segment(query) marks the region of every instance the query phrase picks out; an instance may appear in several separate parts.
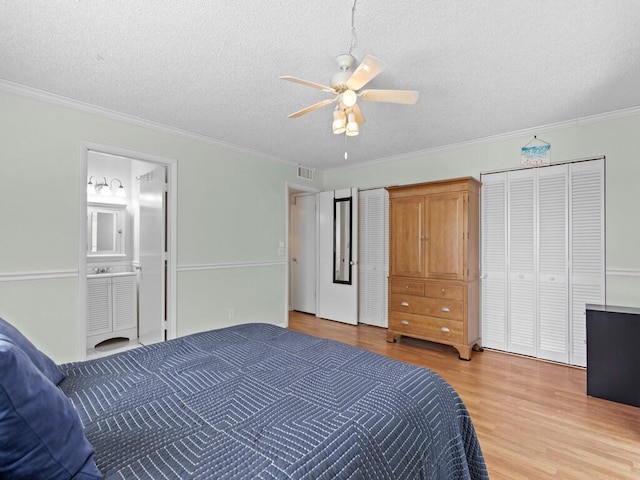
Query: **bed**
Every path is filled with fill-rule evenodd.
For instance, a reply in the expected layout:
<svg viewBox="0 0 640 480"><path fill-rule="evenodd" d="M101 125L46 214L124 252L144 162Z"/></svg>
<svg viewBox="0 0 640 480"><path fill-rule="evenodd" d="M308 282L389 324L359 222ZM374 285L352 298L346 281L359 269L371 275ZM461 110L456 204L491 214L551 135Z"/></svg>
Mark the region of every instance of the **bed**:
<svg viewBox="0 0 640 480"><path fill-rule="evenodd" d="M265 324L247 324L190 335L98 359L60 365L64 378L57 386L76 409L87 441L96 451L91 458L104 478L314 479L480 479L488 477L480 447L468 411L456 392L438 374L348 345Z"/></svg>

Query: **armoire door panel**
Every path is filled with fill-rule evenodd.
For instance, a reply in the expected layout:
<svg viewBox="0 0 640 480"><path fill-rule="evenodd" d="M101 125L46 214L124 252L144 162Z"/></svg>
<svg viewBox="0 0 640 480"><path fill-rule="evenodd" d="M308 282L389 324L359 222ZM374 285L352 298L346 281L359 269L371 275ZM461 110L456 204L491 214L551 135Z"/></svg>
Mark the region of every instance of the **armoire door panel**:
<svg viewBox="0 0 640 480"><path fill-rule="evenodd" d="M427 278L460 279L464 278L463 264L464 260L464 195L459 192L428 195L426 199L425 217L426 233L426 274Z"/></svg>
<svg viewBox="0 0 640 480"><path fill-rule="evenodd" d="M425 201L423 195L398 198L390 205L390 230L395 233L390 239L390 255L391 275L415 277L424 277L424 258L423 254L424 230L424 215Z"/></svg>

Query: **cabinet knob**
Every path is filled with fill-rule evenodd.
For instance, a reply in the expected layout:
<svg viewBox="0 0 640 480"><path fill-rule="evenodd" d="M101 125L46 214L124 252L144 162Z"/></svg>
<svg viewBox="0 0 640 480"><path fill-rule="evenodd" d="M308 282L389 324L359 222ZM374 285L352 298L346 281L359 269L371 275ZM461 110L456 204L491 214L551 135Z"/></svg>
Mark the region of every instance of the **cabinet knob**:
<svg viewBox="0 0 640 480"><path fill-rule="evenodd" d="M444 295L446 291L443 287L441 290L442 295L443 294Z"/></svg>
<svg viewBox="0 0 640 480"><path fill-rule="evenodd" d="M405 290L408 290L409 289L409 285L405 285Z"/></svg>
<svg viewBox="0 0 640 480"><path fill-rule="evenodd" d="M409 303L407 302L401 302L401 306L406 307L410 306L409 305Z"/></svg>
<svg viewBox="0 0 640 480"><path fill-rule="evenodd" d="M402 319L401 324L405 325L409 325L409 321L407 320L403 320Z"/></svg>
<svg viewBox="0 0 640 480"><path fill-rule="evenodd" d="M442 307L439 309L443 312L450 312L450 308L448 307Z"/></svg>
<svg viewBox="0 0 640 480"><path fill-rule="evenodd" d="M449 331L451 330L447 327L441 327L441 331L447 333L451 332Z"/></svg>

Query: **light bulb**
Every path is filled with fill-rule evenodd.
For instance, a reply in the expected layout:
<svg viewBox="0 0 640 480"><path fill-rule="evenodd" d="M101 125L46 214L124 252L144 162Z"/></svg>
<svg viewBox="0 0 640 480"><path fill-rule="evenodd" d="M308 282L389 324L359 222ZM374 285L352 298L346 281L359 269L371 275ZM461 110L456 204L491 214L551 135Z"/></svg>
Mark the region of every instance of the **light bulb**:
<svg viewBox="0 0 640 480"><path fill-rule="evenodd" d="M346 120L344 112L339 109L335 109L333 115L334 119L332 125L332 129L334 134L341 134L345 132L346 128Z"/></svg>
<svg viewBox="0 0 640 480"><path fill-rule="evenodd" d="M356 121L355 120L355 115L352 111L348 116L348 122L346 126L346 135L349 136L357 136L359 133L359 127Z"/></svg>
<svg viewBox="0 0 640 480"><path fill-rule="evenodd" d="M357 94L353 90L347 89L342 93L341 97L341 101L343 105L350 108L351 107L356 104L357 98Z"/></svg>

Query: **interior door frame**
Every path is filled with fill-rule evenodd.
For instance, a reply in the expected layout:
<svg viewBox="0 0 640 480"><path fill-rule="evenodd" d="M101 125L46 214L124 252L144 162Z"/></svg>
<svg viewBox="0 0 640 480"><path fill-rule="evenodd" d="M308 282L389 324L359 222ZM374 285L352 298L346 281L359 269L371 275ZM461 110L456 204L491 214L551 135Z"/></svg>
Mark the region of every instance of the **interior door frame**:
<svg viewBox="0 0 640 480"><path fill-rule="evenodd" d="M307 185L285 182L285 249L284 253L286 257L285 280L285 299L286 311L285 326L288 326L288 314L291 309L290 294L290 271L291 269L290 260L290 197L297 192L315 193L316 194L320 192L320 189ZM318 230L316 227L316 259L317 255ZM316 270L316 292L317 290L317 268ZM317 302L316 304L316 312L317 310ZM316 219L316 226L317 224L317 217Z"/></svg>
<svg viewBox="0 0 640 480"><path fill-rule="evenodd" d="M86 191L88 167L88 158L89 150L159 165L166 167L168 188L166 209L167 253L166 297L167 339L171 339L177 337L177 190L177 160L159 156L91 142L81 142L80 149L80 171L78 188L79 194L79 236L78 251L79 255L78 282L78 336L77 341L82 360L86 359L86 326L87 292L87 268L86 251L82 246L87 244L87 196Z"/></svg>

